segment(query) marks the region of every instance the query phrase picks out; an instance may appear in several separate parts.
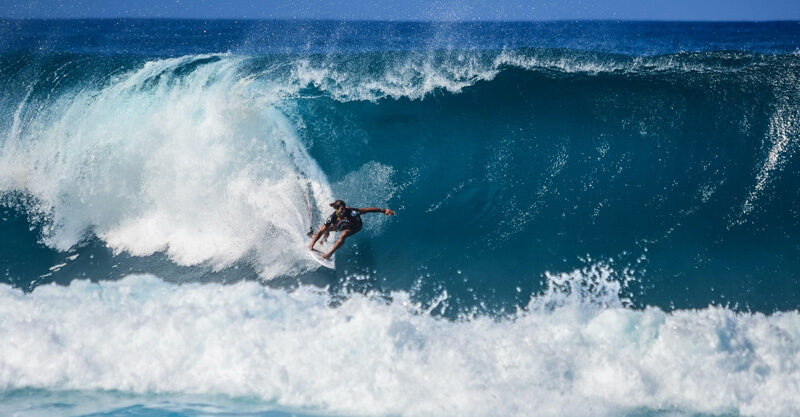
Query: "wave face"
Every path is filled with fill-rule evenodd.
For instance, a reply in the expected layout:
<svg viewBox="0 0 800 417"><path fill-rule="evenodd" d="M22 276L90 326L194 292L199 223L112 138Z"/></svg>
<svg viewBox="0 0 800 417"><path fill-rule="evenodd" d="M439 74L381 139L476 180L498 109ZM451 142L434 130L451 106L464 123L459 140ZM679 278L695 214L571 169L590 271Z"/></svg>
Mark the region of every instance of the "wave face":
<svg viewBox="0 0 800 417"><path fill-rule="evenodd" d="M270 56L204 55L151 60L109 57L6 55L7 108L0 183L15 217L25 212L43 245L71 256L85 252L111 264L99 269L88 264L94 276L105 277L136 271L197 278L172 266L198 267L246 278L254 273L266 280L318 272L303 252L302 239L311 226L317 227L334 195L354 206L397 206L402 222L374 215L366 219L367 227L340 255L338 275L362 275L369 289L408 290L419 283L429 295L446 288L465 310L484 302L494 310L512 310L542 285L535 282L543 271L575 269L595 258L637 270L648 277L628 288L639 306L690 307L718 303L768 311L795 308L799 216L793 209L798 200L798 57L723 52L633 57L584 52L522 49L507 51L374 52L352 55ZM49 268L66 263L47 259L19 282L26 288L58 278ZM124 261L127 270L109 268Z"/></svg>
<svg viewBox="0 0 800 417"><path fill-rule="evenodd" d="M48 414L51 404L64 404L65 415L117 414L196 415L206 412L330 415L458 415L631 416L714 415L789 416L797 414L798 282L800 275L800 161L800 27L795 23L734 24L612 23L453 24L122 20L118 21L0 21L0 132L0 202L2 206L0 264L0 404L0 411ZM330 213L329 202L341 198L356 207L392 207L398 216L364 215L364 228L337 253L336 271L322 270L305 254L304 237Z"/></svg>

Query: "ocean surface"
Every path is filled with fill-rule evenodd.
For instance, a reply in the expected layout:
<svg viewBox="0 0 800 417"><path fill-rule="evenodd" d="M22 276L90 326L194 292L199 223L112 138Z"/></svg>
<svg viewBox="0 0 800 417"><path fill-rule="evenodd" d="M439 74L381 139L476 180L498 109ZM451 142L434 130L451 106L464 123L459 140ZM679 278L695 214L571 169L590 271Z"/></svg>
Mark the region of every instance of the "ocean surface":
<svg viewBox="0 0 800 417"><path fill-rule="evenodd" d="M0 21L0 416L416 416L659 417L720 416L792 417L800 410L800 22L728 23L605 22L482 23L417 23L304 21L101 20ZM364 228L335 255L336 270L323 269L309 257L303 240L310 228L318 229L336 198L354 207L390 207L397 215L364 214Z"/></svg>

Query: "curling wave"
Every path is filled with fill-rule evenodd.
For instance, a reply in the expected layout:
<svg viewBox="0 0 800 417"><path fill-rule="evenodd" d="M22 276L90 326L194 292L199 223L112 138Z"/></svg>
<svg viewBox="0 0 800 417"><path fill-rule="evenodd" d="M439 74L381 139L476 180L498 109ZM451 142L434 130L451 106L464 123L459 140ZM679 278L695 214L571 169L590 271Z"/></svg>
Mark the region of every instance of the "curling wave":
<svg viewBox="0 0 800 417"><path fill-rule="evenodd" d="M751 265L774 265L773 276L793 269L791 246L775 242L774 235L793 236L800 219L783 209L796 203L798 131L798 56L736 52L681 53L646 57L571 50L521 48L510 50L452 50L266 55L208 54L159 59L106 56L6 54L2 57L5 114L0 152L0 189L6 203L27 214L35 232L50 249L83 253L80 246L97 238L115 254L140 256L163 253L175 264L221 270L247 263L263 279L301 275L316 267L304 257L302 236L318 224L334 194L354 206L389 205L400 209L401 227L373 216L339 261L341 274L370 274L372 282L407 290L422 276L437 277L429 289L447 288L467 306L478 301L458 282L539 275L546 270L569 268L586 255L636 265L646 252L647 269L658 278L693 274L718 278L729 289L720 295L689 279L679 292L669 285L637 302L641 305L688 307L713 301L769 311L794 307L790 297L775 305L769 297L791 291L789 281L769 286L759 271L742 278L727 266L746 257ZM57 279L66 258L42 265L28 283ZM120 277L123 273L109 269L92 271L97 277ZM739 249L754 245L772 248L764 254Z"/></svg>

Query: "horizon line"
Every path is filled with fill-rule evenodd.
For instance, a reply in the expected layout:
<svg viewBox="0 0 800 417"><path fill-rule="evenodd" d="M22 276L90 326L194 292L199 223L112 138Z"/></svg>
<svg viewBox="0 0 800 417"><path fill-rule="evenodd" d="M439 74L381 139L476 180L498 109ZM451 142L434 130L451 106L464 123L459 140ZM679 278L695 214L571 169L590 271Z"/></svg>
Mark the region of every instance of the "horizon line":
<svg viewBox="0 0 800 417"><path fill-rule="evenodd" d="M725 20L685 19L681 20L609 18L571 19L511 20L487 19L453 20L434 20L416 19L398 20L361 18L357 19L341 18L302 18L280 17L259 18L213 17L209 18L199 17L133 17L129 16L109 17L6 17L0 16L0 20L11 21L69 21L92 20L165 20L220 21L270 21L293 22L339 22L362 23L445 23L450 24L457 23L461 24L466 23L577 23L581 22L614 23L800 23L800 17L795 19L736 20Z"/></svg>

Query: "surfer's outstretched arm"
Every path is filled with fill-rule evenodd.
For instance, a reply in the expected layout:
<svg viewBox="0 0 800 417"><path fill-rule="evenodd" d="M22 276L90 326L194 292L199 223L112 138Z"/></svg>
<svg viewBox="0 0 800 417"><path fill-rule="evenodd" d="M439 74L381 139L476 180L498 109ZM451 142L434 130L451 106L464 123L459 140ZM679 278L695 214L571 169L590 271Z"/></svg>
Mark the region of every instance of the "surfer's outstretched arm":
<svg viewBox="0 0 800 417"><path fill-rule="evenodd" d="M370 207L366 208L360 208L358 209L359 213L363 214L366 213L383 213L388 216L394 215L396 213L395 212L387 208L386 209L374 207Z"/></svg>

